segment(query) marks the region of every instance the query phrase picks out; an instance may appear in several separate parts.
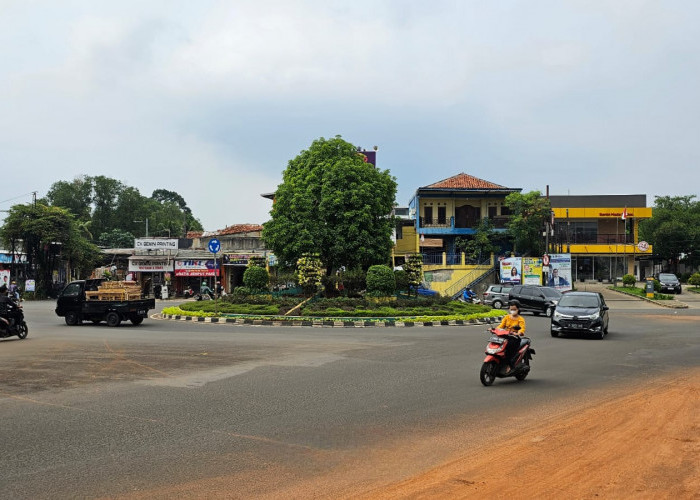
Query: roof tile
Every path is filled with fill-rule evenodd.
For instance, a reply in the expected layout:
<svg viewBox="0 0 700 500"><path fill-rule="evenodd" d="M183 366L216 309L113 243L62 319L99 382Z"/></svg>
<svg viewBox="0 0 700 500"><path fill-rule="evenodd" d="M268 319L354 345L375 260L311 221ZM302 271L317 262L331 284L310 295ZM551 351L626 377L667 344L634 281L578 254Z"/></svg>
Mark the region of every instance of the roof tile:
<svg viewBox="0 0 700 500"><path fill-rule="evenodd" d="M496 189L500 190L509 188L463 173L459 173L459 174L424 187L424 188L437 189Z"/></svg>

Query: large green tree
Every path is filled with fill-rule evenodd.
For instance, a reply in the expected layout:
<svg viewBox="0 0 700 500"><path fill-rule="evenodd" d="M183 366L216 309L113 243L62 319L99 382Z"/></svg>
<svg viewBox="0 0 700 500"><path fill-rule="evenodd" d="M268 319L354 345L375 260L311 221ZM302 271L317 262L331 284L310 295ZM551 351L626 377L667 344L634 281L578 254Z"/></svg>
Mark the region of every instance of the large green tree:
<svg viewBox="0 0 700 500"><path fill-rule="evenodd" d="M496 235L493 231L493 227L488 218L483 218L480 222L475 232L472 236L464 238L458 237L455 244L460 251L464 252L467 259L480 262L490 257L491 252L497 251L493 241Z"/></svg>
<svg viewBox="0 0 700 500"><path fill-rule="evenodd" d="M677 264L683 259L694 265L700 262L700 203L693 194L686 196L656 196L652 219L643 220L640 224L640 237L653 245L654 253L674 262L674 267L677 272Z"/></svg>
<svg viewBox="0 0 700 500"><path fill-rule="evenodd" d="M507 225L508 233L513 239L513 251L526 255L542 255L545 251L545 241L542 235L546 222L550 216L551 208L550 201L538 191L531 191L527 193L510 193L504 201L512 213Z"/></svg>
<svg viewBox="0 0 700 500"><path fill-rule="evenodd" d="M58 181L52 185L46 197L48 204L65 208L81 222L81 228L86 236L90 239L101 242L115 241L116 234L129 233L138 237L144 236L146 231L145 219L149 219L149 236L165 236L180 237L190 230L202 230L202 225L193 215L182 196L175 192L163 189L155 190L151 197L143 196L137 188L127 185L120 181L104 176L89 177L81 176L70 182ZM125 238L116 238L122 242Z"/></svg>
<svg viewBox="0 0 700 500"><path fill-rule="evenodd" d="M304 254L318 254L327 273L344 266L349 269L359 267L366 269L373 264L385 264L389 259L392 246L391 234L394 223L390 216L396 192L396 181L387 170L378 170L359 155L355 146L337 136L331 139L320 138L289 162L283 174L283 182L277 188L270 221L264 224L263 238L269 248L273 250L282 263L291 267Z"/></svg>
<svg viewBox="0 0 700 500"><path fill-rule="evenodd" d="M99 249L88 241L83 235L73 215L67 209L52 207L39 203L27 205L16 205L11 208L0 230L0 236L5 244L20 246L26 255L30 269L34 270L37 283L37 293L42 296L50 289L53 271L57 269L63 259L68 261L72 269L85 271L92 268L99 258Z"/></svg>

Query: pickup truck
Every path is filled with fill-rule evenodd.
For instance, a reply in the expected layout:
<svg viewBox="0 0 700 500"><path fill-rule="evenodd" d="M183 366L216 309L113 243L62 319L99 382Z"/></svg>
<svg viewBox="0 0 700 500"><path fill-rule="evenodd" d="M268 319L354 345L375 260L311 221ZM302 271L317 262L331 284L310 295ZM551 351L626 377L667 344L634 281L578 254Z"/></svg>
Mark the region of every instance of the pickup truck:
<svg viewBox="0 0 700 500"><path fill-rule="evenodd" d="M97 324L105 320L108 326L116 327L123 321L129 320L135 325L139 325L148 314L148 310L155 308L155 299L124 300L120 301L98 300L86 300L86 291L96 290L103 280L78 280L67 284L58 297L55 311L58 316L64 318L67 325L72 326L78 325L85 321L90 321Z"/></svg>

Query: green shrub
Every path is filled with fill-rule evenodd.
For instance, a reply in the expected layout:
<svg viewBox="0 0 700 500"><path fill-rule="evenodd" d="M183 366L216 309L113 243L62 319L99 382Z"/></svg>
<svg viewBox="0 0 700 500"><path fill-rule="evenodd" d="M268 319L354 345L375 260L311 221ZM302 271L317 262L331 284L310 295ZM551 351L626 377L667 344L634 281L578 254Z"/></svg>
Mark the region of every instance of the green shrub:
<svg viewBox="0 0 700 500"><path fill-rule="evenodd" d="M233 289L233 296L234 298L239 297L246 297L253 294L253 291L249 288L244 286L240 286Z"/></svg>
<svg viewBox="0 0 700 500"><path fill-rule="evenodd" d="M626 286L635 286L636 282L636 279L634 275L630 274L625 274L622 279L623 285Z"/></svg>
<svg viewBox="0 0 700 500"><path fill-rule="evenodd" d="M367 273L367 292L370 294L380 296L389 296L394 294L396 290L396 282L394 273L390 267L383 265L375 265L370 267Z"/></svg>
<svg viewBox="0 0 700 500"><path fill-rule="evenodd" d="M679 280L681 283L688 284L688 281L692 274L688 272L687 272L680 274Z"/></svg>
<svg viewBox="0 0 700 500"><path fill-rule="evenodd" d="M654 286L654 290L656 293L660 293L661 291L661 286L660 281L656 280L658 279L653 279Z"/></svg>
<svg viewBox="0 0 700 500"><path fill-rule="evenodd" d="M264 267L254 266L249 266L245 271L243 277L243 282L246 287L254 291L264 291L268 289L269 281L269 273Z"/></svg>
<svg viewBox="0 0 700 500"><path fill-rule="evenodd" d="M350 270L343 272L340 278L343 288L344 293L349 297L357 297L361 296L361 292L366 289L366 275L360 268L355 270Z"/></svg>
<svg viewBox="0 0 700 500"><path fill-rule="evenodd" d="M401 291L409 291L409 280L407 272L403 270L395 270L394 273L396 284L396 290Z"/></svg>
<svg viewBox="0 0 700 500"><path fill-rule="evenodd" d="M296 274L297 282L304 290L307 295L311 295L316 293L322 285L322 278L323 274L322 264L318 256L308 255L300 258L297 262L297 267Z"/></svg>
<svg viewBox="0 0 700 500"><path fill-rule="evenodd" d="M696 272L697 273L692 274L688 280L688 283L696 287L700 286L700 273Z"/></svg>

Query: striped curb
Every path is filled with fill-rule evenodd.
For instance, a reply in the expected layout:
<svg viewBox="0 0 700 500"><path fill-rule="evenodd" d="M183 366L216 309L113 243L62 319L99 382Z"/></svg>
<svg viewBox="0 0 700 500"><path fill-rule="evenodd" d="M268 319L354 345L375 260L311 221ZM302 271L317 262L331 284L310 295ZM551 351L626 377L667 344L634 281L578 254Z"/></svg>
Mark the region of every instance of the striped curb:
<svg viewBox="0 0 700 500"><path fill-rule="evenodd" d="M291 327L334 328L353 328L412 327L455 326L486 325L500 323L501 317L494 317L466 320L449 320L417 322L409 321L383 321L379 322L358 320L354 321L324 320L306 320L292 321L243 318L203 317L198 317L178 315L154 314L155 319L170 320L175 321L239 325L254 326Z"/></svg>

